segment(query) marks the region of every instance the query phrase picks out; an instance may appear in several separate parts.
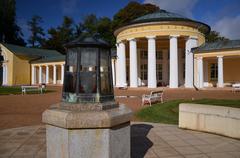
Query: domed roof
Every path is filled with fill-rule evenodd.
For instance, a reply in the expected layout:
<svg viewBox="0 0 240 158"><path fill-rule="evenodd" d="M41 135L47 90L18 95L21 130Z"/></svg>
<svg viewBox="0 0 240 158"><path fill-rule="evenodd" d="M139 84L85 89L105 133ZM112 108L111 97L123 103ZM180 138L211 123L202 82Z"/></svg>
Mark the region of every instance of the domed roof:
<svg viewBox="0 0 240 158"><path fill-rule="evenodd" d="M185 17L179 14L169 12L165 10L160 10L154 13L148 14L140 17L132 21L134 23L148 22L159 21L192 21L192 20Z"/></svg>
<svg viewBox="0 0 240 158"><path fill-rule="evenodd" d="M179 14L166 11L161 9L162 10L160 10L156 12L145 15L133 20L128 24L126 26L132 25L134 24L138 24L154 22L171 22L169 21L176 22L189 22L196 25L198 29L200 29L202 32L207 33L211 30L210 26L204 23L190 19Z"/></svg>

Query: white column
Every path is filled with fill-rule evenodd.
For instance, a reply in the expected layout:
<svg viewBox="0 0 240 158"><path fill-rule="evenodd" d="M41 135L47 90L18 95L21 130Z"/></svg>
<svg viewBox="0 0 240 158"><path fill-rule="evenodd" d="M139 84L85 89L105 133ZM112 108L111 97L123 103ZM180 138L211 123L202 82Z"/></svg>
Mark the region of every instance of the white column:
<svg viewBox="0 0 240 158"><path fill-rule="evenodd" d="M56 73L56 65L53 65L53 84L56 84L56 76L57 78Z"/></svg>
<svg viewBox="0 0 240 158"><path fill-rule="evenodd" d="M46 65L46 84L49 84L49 67L50 66Z"/></svg>
<svg viewBox="0 0 240 158"><path fill-rule="evenodd" d="M42 66L39 66L39 84L43 83L42 82Z"/></svg>
<svg viewBox="0 0 240 158"><path fill-rule="evenodd" d="M197 61L198 73L198 86L199 88L203 88L203 78L204 80L203 71L203 58L202 57L198 57Z"/></svg>
<svg viewBox="0 0 240 158"><path fill-rule="evenodd" d="M172 88L178 88L178 38L177 40L178 36L179 35L174 35L170 36L170 58L169 62L170 66L170 76L169 87Z"/></svg>
<svg viewBox="0 0 240 158"><path fill-rule="evenodd" d="M4 63L3 65L3 78L2 85L6 85L7 77L6 69L6 65Z"/></svg>
<svg viewBox="0 0 240 158"><path fill-rule="evenodd" d="M185 51L185 87L188 88L193 88L193 71L194 67L193 62L194 58L193 60L193 52L191 50L192 48L197 47L197 37L190 37L186 40Z"/></svg>
<svg viewBox="0 0 240 158"><path fill-rule="evenodd" d="M112 69L112 74L113 86L117 86L114 84L116 84L115 79L115 59L111 59Z"/></svg>
<svg viewBox="0 0 240 158"><path fill-rule="evenodd" d="M117 56L115 61L116 69L115 75L116 73L115 77L116 75L115 81L116 79L116 85L114 86L119 87L120 87L120 79L119 75L120 77L119 73L120 75L120 70L119 59L120 49L119 44L116 44L116 50L117 50L116 54Z"/></svg>
<svg viewBox="0 0 240 158"><path fill-rule="evenodd" d="M156 70L156 41L155 36L149 36L145 38L149 39L148 40L148 88L155 88L157 87Z"/></svg>
<svg viewBox="0 0 240 158"><path fill-rule="evenodd" d="M61 67L61 84L65 83L64 82L64 64L62 64Z"/></svg>
<svg viewBox="0 0 240 158"><path fill-rule="evenodd" d="M219 56L217 57L218 59L218 87L224 87L224 83L223 70L223 56Z"/></svg>
<svg viewBox="0 0 240 158"><path fill-rule="evenodd" d="M35 75L35 66L32 65L32 70L31 68L32 72L32 76L31 79L32 77L31 83L32 85L36 84L35 77L36 73Z"/></svg>
<svg viewBox="0 0 240 158"><path fill-rule="evenodd" d="M126 77L126 48L124 43L122 42L120 42L119 45L118 63L119 69L119 76L118 74L119 80L119 86L121 87L125 87L127 86Z"/></svg>
<svg viewBox="0 0 240 158"><path fill-rule="evenodd" d="M130 87L138 87L138 76L137 61L137 43L136 39L129 39L130 55Z"/></svg>

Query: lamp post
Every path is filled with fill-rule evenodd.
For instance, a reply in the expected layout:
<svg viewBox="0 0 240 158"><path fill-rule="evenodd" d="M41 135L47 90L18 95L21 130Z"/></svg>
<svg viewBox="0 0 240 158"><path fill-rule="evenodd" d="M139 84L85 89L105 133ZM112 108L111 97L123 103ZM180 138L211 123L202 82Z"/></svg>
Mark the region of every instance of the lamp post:
<svg viewBox="0 0 240 158"><path fill-rule="evenodd" d="M43 114L42 121L46 123L47 151L47 158L79 158L81 157L86 158L94 157L101 158L112 158L117 157L126 158L130 158L130 118L132 114L132 111L126 107L115 102L113 88L111 62L111 54L110 47L107 42L96 36L83 35L64 46L67 50L65 65L65 72L62 96L62 101L46 110Z"/></svg>

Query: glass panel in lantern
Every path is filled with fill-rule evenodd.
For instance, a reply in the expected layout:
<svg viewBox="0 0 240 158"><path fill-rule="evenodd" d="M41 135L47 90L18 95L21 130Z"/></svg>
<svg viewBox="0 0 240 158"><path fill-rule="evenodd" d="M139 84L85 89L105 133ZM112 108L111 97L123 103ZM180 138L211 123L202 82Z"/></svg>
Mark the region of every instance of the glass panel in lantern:
<svg viewBox="0 0 240 158"><path fill-rule="evenodd" d="M64 92L71 93L76 93L76 89L77 73L77 58L78 54L77 51L79 50L75 49L72 49L68 51L66 64L66 68L64 80L65 80L64 85Z"/></svg>
<svg viewBox="0 0 240 158"><path fill-rule="evenodd" d="M97 55L98 49L94 48L82 48L81 51L81 61L80 72L79 89L79 93L96 93L97 88L96 81L96 70L97 62L96 64L97 59Z"/></svg>
<svg viewBox="0 0 240 158"><path fill-rule="evenodd" d="M110 55L108 50L101 49L100 58L100 66L101 82L101 94L110 94L111 92L111 83L109 73L109 63Z"/></svg>

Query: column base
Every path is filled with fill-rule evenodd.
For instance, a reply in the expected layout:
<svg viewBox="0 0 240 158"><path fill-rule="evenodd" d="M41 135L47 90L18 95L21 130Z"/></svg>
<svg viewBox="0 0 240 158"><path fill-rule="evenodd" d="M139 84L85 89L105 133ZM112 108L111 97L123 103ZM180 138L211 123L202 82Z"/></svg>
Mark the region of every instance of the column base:
<svg viewBox="0 0 240 158"><path fill-rule="evenodd" d="M169 85L169 88L180 88L176 85Z"/></svg>
<svg viewBox="0 0 240 158"><path fill-rule="evenodd" d="M192 84L185 84L185 88L194 88Z"/></svg>
<svg viewBox="0 0 240 158"><path fill-rule="evenodd" d="M132 111L128 108L123 105L119 105L118 107L107 110L100 110L90 111L85 109L83 111L69 108L69 109L60 106L58 107L55 106L46 110L43 114L43 122L47 124L46 126L47 156L49 158L90 158L94 157L103 158L130 158L130 119L132 115Z"/></svg>

